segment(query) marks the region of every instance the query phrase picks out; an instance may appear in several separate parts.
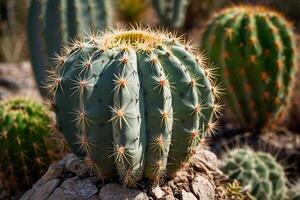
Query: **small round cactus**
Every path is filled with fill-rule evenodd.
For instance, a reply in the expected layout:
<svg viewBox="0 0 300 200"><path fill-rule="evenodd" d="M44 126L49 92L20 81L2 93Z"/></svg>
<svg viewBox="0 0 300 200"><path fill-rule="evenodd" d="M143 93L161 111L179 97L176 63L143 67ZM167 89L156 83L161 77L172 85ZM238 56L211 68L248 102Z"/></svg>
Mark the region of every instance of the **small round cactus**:
<svg viewBox="0 0 300 200"><path fill-rule="evenodd" d="M249 148L241 148L239 149L235 149L227 153L222 161L222 170L232 179L236 179L241 182L241 185L248 189L250 194L253 199L262 200L270 199L275 200L281 200L285 198L286 192L286 180L284 170L282 166L278 163L272 155L267 153L261 152L255 152Z"/></svg>
<svg viewBox="0 0 300 200"><path fill-rule="evenodd" d="M90 35L84 40L75 41L69 48L67 52L57 58L57 65L51 73L48 86L51 94L55 94L53 100L58 124L72 151L77 155L84 158L89 165L97 169L97 172L105 177L112 177L117 174L125 185L132 186L144 176L156 182L162 179L166 175L172 175L180 168L186 166L194 152L195 148L205 136L213 133L216 125L214 114L220 113L220 107L217 103L217 98L220 94L219 87L212 82L213 76L211 69L204 64L204 57L195 55L188 44L169 34L151 30L134 29L129 31L117 30L96 35Z"/></svg>
<svg viewBox="0 0 300 200"><path fill-rule="evenodd" d="M42 105L29 99L19 98L14 98L0 102L0 173L4 175L2 181L6 183L10 190L14 190L28 186L34 181L36 181L47 169L52 160L52 153L48 148L48 143L50 146L50 140L47 136L49 135L49 128L51 121L48 110Z"/></svg>
<svg viewBox="0 0 300 200"><path fill-rule="evenodd" d="M204 33L202 41L203 46L209 57L220 69L220 80L224 85L227 91L226 98L226 102L232 114L233 121L237 122L246 128L260 128L266 125L270 125L275 120L280 119L291 94L294 76L294 72L296 68L296 41L291 24L280 14L265 7L248 5L250 6L235 6L228 8L216 13L209 23Z"/></svg>

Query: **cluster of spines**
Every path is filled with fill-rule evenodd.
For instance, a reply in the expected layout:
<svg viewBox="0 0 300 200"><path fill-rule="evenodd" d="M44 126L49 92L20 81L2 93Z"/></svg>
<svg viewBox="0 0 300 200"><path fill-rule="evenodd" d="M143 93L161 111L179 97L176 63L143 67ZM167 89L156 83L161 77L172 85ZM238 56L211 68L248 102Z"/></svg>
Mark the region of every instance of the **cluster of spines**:
<svg viewBox="0 0 300 200"><path fill-rule="evenodd" d="M90 30L95 30L104 28L112 23L112 6L110 0L50 0L52 1L44 0L31 0L28 19L28 37L32 63L36 79L40 88L45 82L45 72L50 64L53 56L61 51L61 45L79 36L83 35Z"/></svg>
<svg viewBox="0 0 300 200"><path fill-rule="evenodd" d="M291 86L293 82L295 66L296 56L295 38L294 38L291 24L282 16L276 12L263 7L241 6L234 6L217 13L212 19L208 25L203 37L203 43L206 50L211 59L219 66L223 66L220 71L222 81L228 90L227 95L228 103L231 109L240 123L244 125L250 121L250 126L258 127L264 125L270 118L275 116L279 118L282 113L279 109L289 101L287 97L291 92ZM238 79L235 77L242 77Z"/></svg>
<svg viewBox="0 0 300 200"><path fill-rule="evenodd" d="M51 144L52 140L49 133L49 125L52 123L47 109L41 105L31 100L22 98L15 98L0 102L0 156L1 162L0 167L0 171L4 173L8 181L4 181L9 190L17 191L20 187L29 186L32 182L37 180L45 171L55 156L55 149L51 149Z"/></svg>
<svg viewBox="0 0 300 200"><path fill-rule="evenodd" d="M173 173L180 167L186 167L195 151L195 147L207 136L215 132L216 124L211 114L218 115L221 108L217 99L221 93L218 85L209 83L214 77L214 70L211 66L207 67L203 54L195 58L189 53L179 56L182 51L193 49L187 41L182 49L171 48L169 44L182 43L180 38L176 38L172 35L148 29L144 30L139 28L131 31L117 30L109 32L88 35L84 40L77 40L70 44L62 54L56 58L56 65L50 73L47 86L51 96L57 96L52 100L56 107L62 102L56 97L60 95L69 96L76 99L75 107L71 117L78 133L76 136L66 136L73 151L80 155L84 156L90 166L97 169L98 173L104 176L111 176L113 169L106 169L108 165L96 161L95 150L99 144L99 139L89 133L91 127L98 126L108 131L106 147L105 153L99 152L106 156L105 160L114 159L118 173L121 177L123 184L133 186L143 175L157 182L169 173ZM177 95L184 99L184 91L179 92L174 83L176 78L164 73L162 66L169 62L169 58L174 56L178 65L188 65L192 63L194 67L200 67L206 73L201 76L185 76L187 87L182 85L184 89L188 88L193 94L189 97L193 103L188 106L186 113L186 118L194 118L193 122L196 129L187 130L183 127L185 118L177 119L172 107L172 95ZM103 91L99 87L104 87L108 96L113 99L113 103L107 102L104 108L96 109L111 113L111 117L107 120L97 123L94 117L90 115L85 107L87 99L93 94L93 90ZM102 77L102 73L93 66L101 64L107 68L111 68L113 76L109 77L112 81L112 85L98 85L99 80L95 77ZM64 65L69 62L76 62L75 53L81 51L86 52L78 58L76 77L68 73ZM210 99L198 99L198 95L205 85L199 83L206 75L210 91L205 91ZM172 137L174 129L179 133L181 131L190 133L175 141ZM141 144L138 151L133 151L130 145L136 143L138 140ZM185 159L181 155L176 159L177 149L186 148L183 152ZM57 112L59 124L62 119L61 108ZM105 99L97 99L98 103L102 104ZM143 68L137 69L139 63L143 63ZM150 124L149 129L145 130L145 123ZM103 60L95 59L101 55L104 56ZM195 69L185 69L184 74ZM147 104L145 111L140 104ZM146 118L146 122L139 123L142 118ZM120 38L126 34L126 41ZM139 59L136 59L136 52L139 52ZM116 57L113 56L114 51L118 52ZM211 101L210 105L203 101ZM146 132L146 136L139 133ZM64 116L70 115L64 112ZM131 134L135 133L135 137L127 133ZM63 86L64 82L69 85ZM137 81L141 85L136 85ZM124 103L128 107L123 107ZM132 139L132 143L127 142ZM126 134L121 132L125 130Z"/></svg>

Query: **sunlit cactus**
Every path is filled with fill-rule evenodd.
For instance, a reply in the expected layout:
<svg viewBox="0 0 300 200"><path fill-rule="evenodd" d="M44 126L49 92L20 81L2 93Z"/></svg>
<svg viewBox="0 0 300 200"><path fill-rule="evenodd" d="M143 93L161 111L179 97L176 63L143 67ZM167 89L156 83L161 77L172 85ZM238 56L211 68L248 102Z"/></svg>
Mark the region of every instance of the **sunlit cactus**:
<svg viewBox="0 0 300 200"><path fill-rule="evenodd" d="M5 183L9 190L15 191L21 188L30 186L36 180L46 171L54 156L52 139L50 139L49 128L51 124L51 119L49 115L49 111L42 105L29 99L19 98L12 98L14 99L5 100L0 102L0 173L4 175L0 180Z"/></svg>
<svg viewBox="0 0 300 200"><path fill-rule="evenodd" d="M247 189L252 199L261 200L271 199L274 200L281 200L285 198L287 190L286 185L287 181L285 175L283 166L279 164L276 160L271 154L263 152L256 152L248 148L238 148L228 152L223 158L221 163L221 167L224 173L228 175L231 179L235 179L241 182L241 185Z"/></svg>
<svg viewBox="0 0 300 200"><path fill-rule="evenodd" d="M188 4L189 4L189 0L152 0L152 4L159 18L160 24L161 25L165 27L174 28L180 28L183 24L185 22L185 18Z"/></svg>
<svg viewBox="0 0 300 200"><path fill-rule="evenodd" d="M203 36L203 47L206 51L209 57L220 69L220 80L224 85L226 89L226 101L235 121L248 128L259 128L276 120L282 116L282 112L289 101L296 65L296 44L292 26L282 15L265 7L241 6L233 6L216 13L209 22Z"/></svg>
<svg viewBox="0 0 300 200"><path fill-rule="evenodd" d="M91 34L84 41L80 40L69 45L67 53L56 58L60 61L49 76L50 78L48 85L50 93L54 95L53 101L56 112L58 125L69 144L72 151L77 155L84 158L89 166L96 169L103 177L114 177L117 173L124 185L133 186L143 177L147 177L155 182L160 181L166 176L172 175L178 170L186 166L195 152L195 148L205 137L214 133L216 126L215 117L220 111L220 106L217 102L220 92L218 86L213 83L213 69L206 66L204 56L194 54L189 43L183 41L175 36L148 29L144 30L139 28L132 30L116 30L99 35Z"/></svg>
<svg viewBox="0 0 300 200"><path fill-rule="evenodd" d="M86 33L92 30L104 29L107 26L111 25L112 21L112 4L110 0L31 0L28 17L28 39L30 52L30 56L35 77L42 94L45 92L43 87L45 82L46 72L52 61L51 58L53 58L55 54L59 54L64 49L61 49L62 43L69 42L79 36L82 36Z"/></svg>

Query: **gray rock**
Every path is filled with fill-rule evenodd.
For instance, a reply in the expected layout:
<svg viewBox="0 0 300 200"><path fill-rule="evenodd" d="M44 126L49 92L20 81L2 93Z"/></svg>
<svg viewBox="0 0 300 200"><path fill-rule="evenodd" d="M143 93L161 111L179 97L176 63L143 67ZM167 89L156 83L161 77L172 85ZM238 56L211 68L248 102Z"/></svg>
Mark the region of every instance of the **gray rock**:
<svg viewBox="0 0 300 200"><path fill-rule="evenodd" d="M57 188L49 198L49 199L53 200L58 199L63 199L82 200L86 200L90 198L94 195L97 194L98 190L96 186L92 183L92 181L88 178L81 180L77 177L72 178L68 179L67 180L63 182L59 188Z"/></svg>
<svg viewBox="0 0 300 200"><path fill-rule="evenodd" d="M181 191L180 195L182 200L196 200L198 199L194 196L195 195L190 192L186 192L185 190L181 190Z"/></svg>
<svg viewBox="0 0 300 200"><path fill-rule="evenodd" d="M59 185L60 181L59 179L52 179L40 187L36 189L34 193L30 198L32 200L46 200L51 194L55 188Z"/></svg>
<svg viewBox="0 0 300 200"><path fill-rule="evenodd" d="M199 175L197 175L194 179L191 184L191 188L196 197L200 200L214 200L215 198L215 189L211 182L207 179Z"/></svg>
<svg viewBox="0 0 300 200"><path fill-rule="evenodd" d="M81 176L85 174L88 170L86 166L83 164L85 163L73 154L68 154L65 158L66 164L65 162L65 166L66 170L67 170L74 173L79 176Z"/></svg>
<svg viewBox="0 0 300 200"><path fill-rule="evenodd" d="M132 189L123 187L118 184L114 183L110 184L108 184L102 187L100 191L99 196L100 200L147 200L149 199L146 193L136 189Z"/></svg>
<svg viewBox="0 0 300 200"><path fill-rule="evenodd" d="M197 148L197 150L195 156L193 158L193 163L197 169L197 167L201 169L202 169L202 164L205 164L209 169L214 170L218 170L218 161L217 157L213 152L206 150L202 148Z"/></svg>
<svg viewBox="0 0 300 200"><path fill-rule="evenodd" d="M20 199L21 200L30 200L31 196L34 194L35 190L34 188L33 188L29 190L24 194L23 195Z"/></svg>
<svg viewBox="0 0 300 200"><path fill-rule="evenodd" d="M165 194L165 192L158 186L157 186L150 191L150 192L153 198L156 199L162 198Z"/></svg>

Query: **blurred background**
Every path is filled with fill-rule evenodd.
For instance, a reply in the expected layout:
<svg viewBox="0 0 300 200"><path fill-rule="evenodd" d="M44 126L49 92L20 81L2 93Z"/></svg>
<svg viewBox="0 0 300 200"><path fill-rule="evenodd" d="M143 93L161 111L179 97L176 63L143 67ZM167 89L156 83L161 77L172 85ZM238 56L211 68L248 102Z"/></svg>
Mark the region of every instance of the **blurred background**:
<svg viewBox="0 0 300 200"><path fill-rule="evenodd" d="M0 62L5 63L20 63L29 59L28 53L26 33L26 25L27 11L29 4L29 0L0 0ZM300 28L300 0L252 0L244 1L238 0L191 0L192 2L188 8L186 20L183 27L184 33L198 41L199 34L195 34L201 32L201 27L212 13L213 12L228 5L240 3L247 3L267 5L285 14L295 25L295 29L299 32ZM135 24L135 23L147 25L156 25L158 19L157 19L149 0L113 0L116 11L115 15L116 24Z"/></svg>

